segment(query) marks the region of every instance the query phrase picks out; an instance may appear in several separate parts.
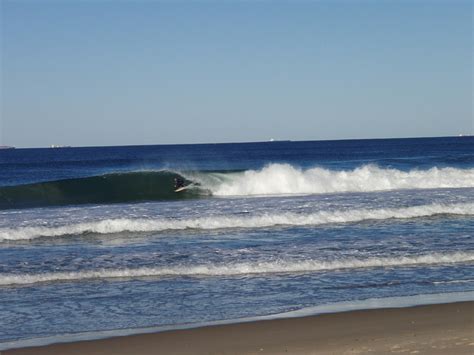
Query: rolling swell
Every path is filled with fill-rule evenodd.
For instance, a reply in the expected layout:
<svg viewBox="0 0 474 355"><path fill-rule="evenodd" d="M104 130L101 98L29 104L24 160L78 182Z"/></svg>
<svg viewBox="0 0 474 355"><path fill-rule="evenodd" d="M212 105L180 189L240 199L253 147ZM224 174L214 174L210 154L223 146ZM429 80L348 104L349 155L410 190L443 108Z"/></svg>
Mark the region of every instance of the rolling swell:
<svg viewBox="0 0 474 355"><path fill-rule="evenodd" d="M162 200L170 200L190 198L199 195L196 190L191 189L181 193L174 193L174 178L178 177L185 178L177 173L169 171L150 171L146 172L112 173L98 176L44 182L13 186L0 187L0 209L7 209L80 204L99 204ZM192 182L186 179L187 184Z"/></svg>

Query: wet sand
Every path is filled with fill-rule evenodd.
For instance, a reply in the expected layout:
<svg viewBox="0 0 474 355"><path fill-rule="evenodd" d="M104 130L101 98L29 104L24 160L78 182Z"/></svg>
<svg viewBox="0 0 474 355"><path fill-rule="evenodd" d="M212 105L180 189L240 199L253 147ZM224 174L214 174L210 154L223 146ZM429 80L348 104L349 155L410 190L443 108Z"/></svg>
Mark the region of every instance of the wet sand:
<svg viewBox="0 0 474 355"><path fill-rule="evenodd" d="M44 354L57 355L75 354L88 355L100 354L104 355L133 354L137 355L158 354L353 354L375 353L426 354L474 354L474 302L460 302L456 303L432 305L403 308L395 308L355 311L286 319L267 320L245 323L222 325L111 338L99 340L84 341L4 351L0 355L40 355Z"/></svg>

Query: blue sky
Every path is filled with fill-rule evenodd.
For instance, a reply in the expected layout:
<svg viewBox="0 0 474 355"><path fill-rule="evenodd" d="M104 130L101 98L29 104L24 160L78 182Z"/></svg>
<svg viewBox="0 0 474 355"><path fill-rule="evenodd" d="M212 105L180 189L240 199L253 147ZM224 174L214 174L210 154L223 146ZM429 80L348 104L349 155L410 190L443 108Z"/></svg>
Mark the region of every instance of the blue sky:
<svg viewBox="0 0 474 355"><path fill-rule="evenodd" d="M47 146L51 144L75 145L103 145L257 141L273 139L309 140L328 139L457 135L461 133L473 133L472 1L125 1L45 1L1 0L2 79L0 144L28 147Z"/></svg>

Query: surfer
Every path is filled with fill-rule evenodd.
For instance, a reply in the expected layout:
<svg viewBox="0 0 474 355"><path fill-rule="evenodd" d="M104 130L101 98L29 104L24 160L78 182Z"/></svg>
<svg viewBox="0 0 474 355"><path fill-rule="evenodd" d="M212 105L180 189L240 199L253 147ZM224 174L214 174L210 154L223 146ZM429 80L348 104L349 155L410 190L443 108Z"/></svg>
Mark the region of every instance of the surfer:
<svg viewBox="0 0 474 355"><path fill-rule="evenodd" d="M174 177L174 182L175 190L179 189L180 188L184 187L185 183L184 179L180 177L176 177L175 179Z"/></svg>

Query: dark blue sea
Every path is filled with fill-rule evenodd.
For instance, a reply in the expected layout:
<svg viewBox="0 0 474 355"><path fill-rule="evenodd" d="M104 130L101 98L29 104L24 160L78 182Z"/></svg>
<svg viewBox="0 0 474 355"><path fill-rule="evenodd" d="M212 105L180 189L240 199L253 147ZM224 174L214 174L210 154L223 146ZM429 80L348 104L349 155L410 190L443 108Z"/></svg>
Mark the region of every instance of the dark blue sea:
<svg viewBox="0 0 474 355"><path fill-rule="evenodd" d="M24 149L0 149L0 350L21 344L93 337L200 325L362 307L372 304L397 305L414 302L420 303L474 299L474 137L361 140L184 145ZM181 179L187 189L175 193L174 179Z"/></svg>

